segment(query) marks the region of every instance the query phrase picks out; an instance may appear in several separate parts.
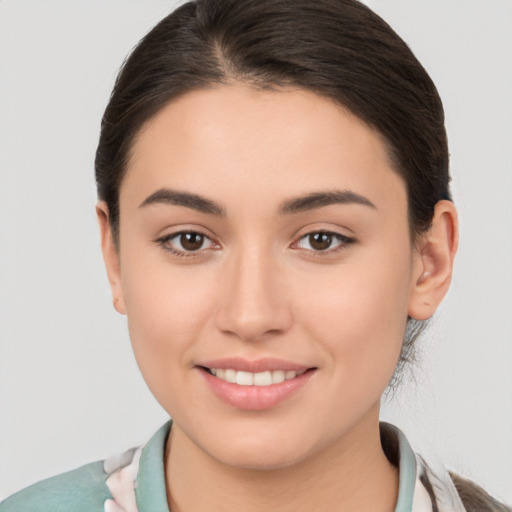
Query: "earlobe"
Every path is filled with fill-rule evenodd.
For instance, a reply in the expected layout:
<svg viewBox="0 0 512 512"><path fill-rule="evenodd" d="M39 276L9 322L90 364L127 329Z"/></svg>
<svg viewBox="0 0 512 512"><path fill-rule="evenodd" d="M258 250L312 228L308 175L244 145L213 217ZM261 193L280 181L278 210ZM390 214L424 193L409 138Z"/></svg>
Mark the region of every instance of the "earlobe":
<svg viewBox="0 0 512 512"><path fill-rule="evenodd" d="M443 200L436 204L432 223L428 231L419 237L416 245L409 303L409 316L418 320L426 320L432 316L448 291L452 275L454 258L457 250L458 242L458 226L457 213L455 207L451 201Z"/></svg>
<svg viewBox="0 0 512 512"><path fill-rule="evenodd" d="M111 289L114 308L121 314L126 314L123 291L121 280L120 263L118 249L113 238L110 222L108 207L104 201L99 201L96 207L96 212L98 220L100 232L102 252L107 274Z"/></svg>

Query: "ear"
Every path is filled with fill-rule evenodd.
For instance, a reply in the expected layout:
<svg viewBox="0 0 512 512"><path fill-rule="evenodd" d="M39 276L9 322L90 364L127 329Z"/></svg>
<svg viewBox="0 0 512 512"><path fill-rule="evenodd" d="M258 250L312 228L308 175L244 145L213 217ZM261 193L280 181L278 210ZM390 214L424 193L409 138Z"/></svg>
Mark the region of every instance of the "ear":
<svg viewBox="0 0 512 512"><path fill-rule="evenodd" d="M456 209L451 201L443 200L436 203L432 223L428 231L417 240L414 255L413 272L409 302L409 316L418 320L426 320L432 316L446 294L451 281L454 259L458 245L458 222Z"/></svg>
<svg viewBox="0 0 512 512"><path fill-rule="evenodd" d="M119 256L118 249L114 241L110 224L109 213L107 205L104 201L99 201L96 207L96 212L100 229L101 245L103 256L108 278L110 284L112 295L114 308L121 314L126 314L123 291L121 283L120 261Z"/></svg>

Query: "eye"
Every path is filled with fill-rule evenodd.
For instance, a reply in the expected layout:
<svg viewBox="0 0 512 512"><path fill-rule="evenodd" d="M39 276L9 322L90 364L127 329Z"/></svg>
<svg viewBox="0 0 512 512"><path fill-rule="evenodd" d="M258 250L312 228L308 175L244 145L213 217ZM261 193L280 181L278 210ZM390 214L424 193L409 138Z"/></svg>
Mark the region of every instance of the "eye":
<svg viewBox="0 0 512 512"><path fill-rule="evenodd" d="M191 256L196 253L212 249L216 247L216 244L207 236L199 232L191 231L184 231L167 235L157 240L158 243L166 250L176 255L186 257Z"/></svg>
<svg viewBox="0 0 512 512"><path fill-rule="evenodd" d="M309 233L300 238L296 245L298 248L311 251L329 253L339 250L354 242L354 239L338 233L323 231L318 231Z"/></svg>

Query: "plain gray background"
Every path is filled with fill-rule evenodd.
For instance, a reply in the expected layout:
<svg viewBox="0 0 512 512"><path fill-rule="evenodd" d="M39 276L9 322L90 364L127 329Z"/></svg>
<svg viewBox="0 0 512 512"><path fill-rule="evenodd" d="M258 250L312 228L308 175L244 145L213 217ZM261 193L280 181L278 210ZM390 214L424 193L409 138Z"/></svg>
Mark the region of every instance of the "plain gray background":
<svg viewBox="0 0 512 512"><path fill-rule="evenodd" d="M0 499L37 480L107 456L143 442L167 418L144 385L131 354L125 320L113 310L101 258L94 212L95 197L93 163L100 119L118 68L130 48L177 2L158 0L3 0L0 11ZM453 190L461 221L461 242L452 289L421 345L421 359L397 396L384 406L383 417L403 427L415 448L435 456L447 466L477 480L491 492L512 503L512 166L512 1L506 0L367 0L410 45L436 82L445 104L452 158Z"/></svg>

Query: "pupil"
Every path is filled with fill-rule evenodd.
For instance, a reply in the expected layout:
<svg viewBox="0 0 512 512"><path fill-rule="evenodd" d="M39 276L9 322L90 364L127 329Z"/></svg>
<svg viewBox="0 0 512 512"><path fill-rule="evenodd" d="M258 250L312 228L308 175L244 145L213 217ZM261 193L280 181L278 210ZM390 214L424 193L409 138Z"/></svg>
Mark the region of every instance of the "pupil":
<svg viewBox="0 0 512 512"><path fill-rule="evenodd" d="M183 233L180 238L180 242L183 248L189 251L195 251L201 248L204 239L203 235L196 233Z"/></svg>
<svg viewBox="0 0 512 512"><path fill-rule="evenodd" d="M332 241L332 235L325 233L317 233L310 235L310 246L316 250L324 250L328 249L331 245Z"/></svg>

